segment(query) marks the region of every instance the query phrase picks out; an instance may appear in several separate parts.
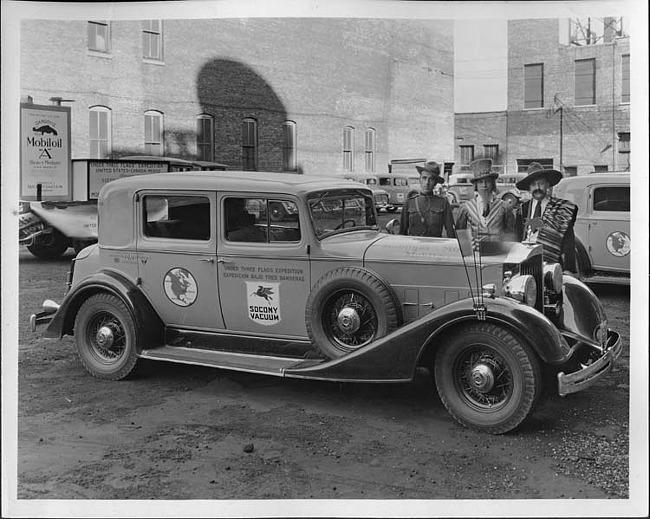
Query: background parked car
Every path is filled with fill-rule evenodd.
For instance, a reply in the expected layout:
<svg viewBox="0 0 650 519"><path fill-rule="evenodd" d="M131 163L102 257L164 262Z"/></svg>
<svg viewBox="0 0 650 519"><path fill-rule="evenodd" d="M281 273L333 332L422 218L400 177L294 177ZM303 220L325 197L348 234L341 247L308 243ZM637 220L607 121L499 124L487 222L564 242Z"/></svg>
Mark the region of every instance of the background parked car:
<svg viewBox="0 0 650 519"><path fill-rule="evenodd" d="M446 194L448 200L453 207L463 202L472 198L474 191L474 186L470 179L474 177L472 173L459 173L457 174L453 174L449 176L449 182Z"/></svg>
<svg viewBox="0 0 650 519"><path fill-rule="evenodd" d="M631 243L630 232L630 172L611 172L564 178L553 190L553 195L571 201L577 205L579 210L574 229L576 237L577 257L579 274L582 279L589 282L629 284Z"/></svg>
<svg viewBox="0 0 650 519"><path fill-rule="evenodd" d="M394 212L396 208L390 201L390 197L387 191L379 186L379 179L375 174L369 173L359 173L349 172L339 176L345 179L352 180L365 184L372 190L376 209L379 211L382 210Z"/></svg>

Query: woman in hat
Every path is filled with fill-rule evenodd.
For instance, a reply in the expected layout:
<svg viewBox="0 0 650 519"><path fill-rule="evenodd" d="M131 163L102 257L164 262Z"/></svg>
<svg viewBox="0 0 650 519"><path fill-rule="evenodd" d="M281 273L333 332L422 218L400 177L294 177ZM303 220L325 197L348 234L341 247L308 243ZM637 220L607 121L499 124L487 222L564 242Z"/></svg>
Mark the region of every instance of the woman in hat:
<svg viewBox="0 0 650 519"><path fill-rule="evenodd" d="M405 235L418 236L441 237L444 226L447 237L455 237L453 225L453 215L451 207L447 199L433 194L434 187L439 183L444 183L444 179L440 175L440 166L435 162L431 161L422 166L416 166L420 176L420 192L410 192L402 208L399 233Z"/></svg>
<svg viewBox="0 0 650 519"><path fill-rule="evenodd" d="M515 229L515 217L503 200L496 196L496 179L500 175L492 170L492 158L477 159L469 164L474 176L470 179L474 185L476 193L475 197L465 202L461 205L459 214L456 223L456 229L471 229L473 237L478 241L512 241L516 240Z"/></svg>
<svg viewBox="0 0 650 519"><path fill-rule="evenodd" d="M551 196L551 188L563 178L561 172L553 169L544 169L538 162L533 162L528 166L527 176L516 184L517 189L530 191L531 199L523 204L521 210L522 217L521 234L526 241L542 244L545 261L560 263L565 271L577 272L575 252L575 239L573 227L577 216L578 207L569 201Z"/></svg>

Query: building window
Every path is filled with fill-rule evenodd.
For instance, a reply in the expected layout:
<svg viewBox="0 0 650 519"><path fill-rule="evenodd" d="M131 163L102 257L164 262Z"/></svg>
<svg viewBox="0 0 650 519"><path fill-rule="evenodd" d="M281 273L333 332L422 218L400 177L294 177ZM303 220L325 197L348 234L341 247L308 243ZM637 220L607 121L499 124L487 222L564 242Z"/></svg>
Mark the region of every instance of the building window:
<svg viewBox="0 0 650 519"><path fill-rule="evenodd" d="M630 103L630 55L622 55L622 83L621 98L621 102L626 103Z"/></svg>
<svg viewBox="0 0 650 519"><path fill-rule="evenodd" d="M469 165L474 159L474 145L461 145L460 148L460 164L461 166L465 165Z"/></svg>
<svg viewBox="0 0 650 519"><path fill-rule="evenodd" d="M89 139L90 149L89 158L100 159L105 159L110 157L111 151L111 112L109 108L98 106L89 108Z"/></svg>
<svg viewBox="0 0 650 519"><path fill-rule="evenodd" d="M106 53L110 52L110 26L108 22L100 21L89 21L87 27L88 35L88 49L94 51Z"/></svg>
<svg viewBox="0 0 650 519"><path fill-rule="evenodd" d="M343 131L343 171L353 171L354 167L354 158L353 154L354 146L354 127L345 127Z"/></svg>
<svg viewBox="0 0 650 519"><path fill-rule="evenodd" d="M575 60L575 105L595 105L595 59L586 59L584 60Z"/></svg>
<svg viewBox="0 0 650 519"><path fill-rule="evenodd" d="M213 161L213 142L214 144L213 133L214 121L212 116L203 114L197 117L197 153L199 160L208 161Z"/></svg>
<svg viewBox="0 0 650 519"><path fill-rule="evenodd" d="M283 124L283 142L282 146L283 156L283 166L282 164L283 171L296 171L297 167L296 131L296 123L292 121L285 121Z"/></svg>
<svg viewBox="0 0 650 519"><path fill-rule="evenodd" d="M145 112L145 154L156 156L163 156L163 118L162 113L155 111Z"/></svg>
<svg viewBox="0 0 650 519"><path fill-rule="evenodd" d="M531 64L524 66L524 108L527 109L542 108L544 105L544 73L543 64Z"/></svg>
<svg viewBox="0 0 650 519"><path fill-rule="evenodd" d="M623 132L618 134L618 169L624 171L630 171L630 132Z"/></svg>
<svg viewBox="0 0 650 519"><path fill-rule="evenodd" d="M143 59L162 60L162 22L159 20L145 20L143 23Z"/></svg>
<svg viewBox="0 0 650 519"><path fill-rule="evenodd" d="M375 172L376 139L376 131L372 128L368 128L365 133L365 171L370 172Z"/></svg>
<svg viewBox="0 0 650 519"><path fill-rule="evenodd" d="M245 118L242 123L242 168L245 170L249 170L253 171L257 169L257 120L250 118Z"/></svg>
<svg viewBox="0 0 650 519"><path fill-rule="evenodd" d="M607 172L608 170L608 166L606 165L594 165L594 172L598 173L601 172Z"/></svg>
<svg viewBox="0 0 650 519"><path fill-rule="evenodd" d="M490 158L494 161L496 162L498 160L499 148L498 144L492 144L488 145L483 145L484 151L484 157L486 158Z"/></svg>

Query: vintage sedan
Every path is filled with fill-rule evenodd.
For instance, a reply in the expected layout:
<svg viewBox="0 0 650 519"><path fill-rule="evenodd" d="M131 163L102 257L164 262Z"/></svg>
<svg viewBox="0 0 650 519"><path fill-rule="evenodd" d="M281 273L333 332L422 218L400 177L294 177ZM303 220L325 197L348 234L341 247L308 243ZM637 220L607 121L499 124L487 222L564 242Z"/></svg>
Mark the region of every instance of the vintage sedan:
<svg viewBox="0 0 650 519"><path fill-rule="evenodd" d="M574 228L576 239L578 270L581 279L587 282L629 284L630 278L630 255L631 251L630 224L630 172L610 172L584 175L564 178L553 189L553 196L570 200L578 206L578 213Z"/></svg>
<svg viewBox="0 0 650 519"><path fill-rule="evenodd" d="M557 264L543 264L541 246L517 243L489 244L474 250L469 239L426 238L394 235L380 231L372 191L357 182L326 177L272 173L228 172L216 176L208 172L162 173L116 180L103 187L99 197L99 243L82 250L71 263L68 292L60 305L47 300L44 311L31 317L32 325L49 322L45 335L52 338L74 335L79 359L92 376L116 381L133 374L142 358L287 377L345 382L402 383L412 381L418 366L429 367L446 410L461 424L495 434L508 432L529 417L547 384L562 395L586 389L612 369L621 350L620 336L608 327L603 308L591 290L573 277L564 277ZM268 209L279 202L291 208L291 218L273 219Z"/></svg>

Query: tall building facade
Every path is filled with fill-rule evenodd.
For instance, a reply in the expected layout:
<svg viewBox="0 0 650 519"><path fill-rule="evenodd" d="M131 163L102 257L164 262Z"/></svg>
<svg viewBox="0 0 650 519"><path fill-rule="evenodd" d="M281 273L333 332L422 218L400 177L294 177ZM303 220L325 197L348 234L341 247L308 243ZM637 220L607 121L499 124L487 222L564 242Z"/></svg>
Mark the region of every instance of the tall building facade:
<svg viewBox="0 0 650 519"><path fill-rule="evenodd" d="M453 26L451 21L261 18L257 19L216 19L117 21L94 20L80 21L27 20L21 25L21 96L38 104L62 103L72 108L72 158L114 158L142 154L214 161L239 169L303 172L307 174L328 174L347 171L386 171L390 159L453 156Z"/></svg>
<svg viewBox="0 0 650 519"><path fill-rule="evenodd" d="M621 171L630 169L630 45L624 18L604 18L514 20L508 22L508 84L507 111L457 114L455 122L456 154L457 165L467 164L470 159L493 155L496 164L510 172L524 171L532 161L558 169L571 176L598 171Z"/></svg>

